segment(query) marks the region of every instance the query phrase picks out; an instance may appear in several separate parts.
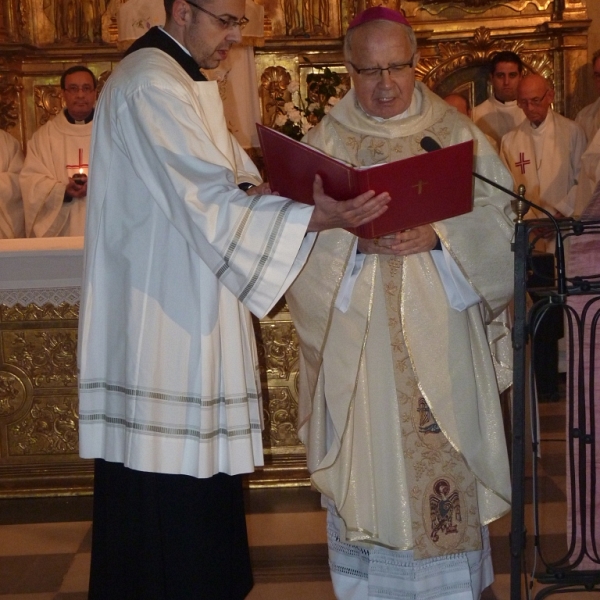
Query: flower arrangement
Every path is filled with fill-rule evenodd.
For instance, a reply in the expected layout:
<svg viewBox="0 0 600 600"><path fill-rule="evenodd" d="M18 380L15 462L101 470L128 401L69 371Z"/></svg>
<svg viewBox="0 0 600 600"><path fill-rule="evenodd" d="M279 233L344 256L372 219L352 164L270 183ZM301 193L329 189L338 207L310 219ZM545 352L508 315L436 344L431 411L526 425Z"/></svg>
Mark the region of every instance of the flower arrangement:
<svg viewBox="0 0 600 600"><path fill-rule="evenodd" d="M274 122L274 128L295 139L299 140L326 115L344 95L348 90L348 86L339 74L325 66L322 73L312 73L307 76L307 97L304 102L300 95L300 87L298 81L291 81L287 87L287 91L291 94L292 101L284 103L278 107Z"/></svg>

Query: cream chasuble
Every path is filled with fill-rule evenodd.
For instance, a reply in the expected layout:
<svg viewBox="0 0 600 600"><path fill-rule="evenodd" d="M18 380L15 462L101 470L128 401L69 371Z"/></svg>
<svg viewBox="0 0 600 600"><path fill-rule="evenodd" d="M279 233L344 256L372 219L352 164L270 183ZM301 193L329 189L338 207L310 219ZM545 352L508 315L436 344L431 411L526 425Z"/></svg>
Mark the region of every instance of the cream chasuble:
<svg viewBox="0 0 600 600"><path fill-rule="evenodd" d="M25 231L24 224L23 206L19 182L19 176L23 163L23 154L19 143L12 135L0 129L0 239L10 239L24 236Z"/></svg>
<svg viewBox="0 0 600 600"><path fill-rule="evenodd" d="M27 152L20 178L25 213L26 233L28 237L83 236L85 226L86 198L74 198L71 202L64 203L64 195L68 179L76 173L88 173L89 150L92 127L92 122L85 124L71 124L62 111L54 118L36 131L27 145Z"/></svg>
<svg viewBox="0 0 600 600"><path fill-rule="evenodd" d="M581 157L586 147L585 133L577 124L549 109L546 119L538 128L533 128L528 120L502 138L500 154L513 176L515 192L522 183L526 188L526 198L547 209L554 209L568 217L574 213ZM530 209L527 218L545 218L545 216L534 209Z"/></svg>
<svg viewBox="0 0 600 600"><path fill-rule="evenodd" d="M595 102L583 108L577 115L574 121L582 127L586 135L587 143L590 144L600 127L600 97Z"/></svg>
<svg viewBox="0 0 600 600"><path fill-rule="evenodd" d="M334 306L355 237L339 229L319 235L308 262L286 296L301 342L299 434L307 446L308 463L314 485L333 501L345 524L345 541L367 541L397 549L414 549L415 558L450 554L480 547L479 526L498 518L509 509L510 479L498 393L510 380L510 364L494 362L489 346L509 344L508 331L497 321L488 338L485 327L503 312L512 294L511 215L508 197L475 180L475 207L472 213L434 224L437 234L481 299L481 303L459 313L450 307L430 252L397 259L368 255L357 278L348 310L343 313ZM338 158L356 165L372 165L422 153L420 139L431 135L442 147L475 138L477 151L475 169L503 185L510 185L510 177L483 134L467 119L417 82L407 118L382 121L366 116L357 106L351 90L307 137L307 142Z"/></svg>
<svg viewBox="0 0 600 600"><path fill-rule="evenodd" d="M503 103L498 100L492 95L490 98L473 108L472 117L473 122L487 135L494 139L499 148L502 136L521 124L525 119L525 115L522 110L517 105L516 101Z"/></svg>
<svg viewBox="0 0 600 600"><path fill-rule="evenodd" d="M262 463L260 378L250 310L261 317L277 302L304 262L314 237L305 233L313 208L274 195L247 195L236 187L239 182L259 183L260 177L254 165L227 129L216 82L193 81L174 59L159 49L147 48L135 51L121 62L104 87L94 125L82 300L80 323L80 452L83 457L101 457L137 470L209 477L219 472L234 474L249 472Z"/></svg>

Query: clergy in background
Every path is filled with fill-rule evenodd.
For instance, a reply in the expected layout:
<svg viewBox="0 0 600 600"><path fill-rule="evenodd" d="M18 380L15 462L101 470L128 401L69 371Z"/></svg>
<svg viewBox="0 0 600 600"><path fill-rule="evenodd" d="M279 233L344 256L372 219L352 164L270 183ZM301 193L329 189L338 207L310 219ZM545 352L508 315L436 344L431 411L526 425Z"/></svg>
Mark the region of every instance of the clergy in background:
<svg viewBox="0 0 600 600"><path fill-rule="evenodd" d="M0 130L0 239L9 239L23 237L25 232L24 223L23 206L19 182L19 176L23 163L23 154L19 142L11 135L4 130Z"/></svg>
<svg viewBox="0 0 600 600"><path fill-rule="evenodd" d="M84 232L85 224L89 149L96 96L96 77L86 66L75 66L66 70L62 75L60 84L66 108L36 131L28 143L26 156L20 179L23 197L27 237L81 236Z"/></svg>
<svg viewBox="0 0 600 600"><path fill-rule="evenodd" d="M419 227L368 243L343 230L320 233L307 263L286 296L301 341L299 435L305 444L312 483L321 491L328 508L328 540L331 574L337 599L406 598L474 599L494 580L486 525L509 511L510 477L498 394L510 384L510 365L495 362L489 345L509 345L509 332L497 324L512 295L511 214L509 196L475 179L473 211L465 215ZM354 86L304 139L311 145L354 166L368 166L410 157L423 152L421 141L427 136L443 147L475 140L475 170L505 186L511 186L510 174L478 128L414 78L419 56L414 32L403 15L385 7L372 7L359 14L351 23L344 43L344 57Z"/></svg>
<svg viewBox="0 0 600 600"><path fill-rule="evenodd" d="M577 115L575 120L585 131L588 144L591 143L596 133L600 128L600 97L597 100L583 108ZM600 96L600 50L597 50L593 55L591 63L592 67L592 75L596 94Z"/></svg>
<svg viewBox="0 0 600 600"><path fill-rule="evenodd" d="M515 52L503 51L494 55L490 62L490 80L492 88L492 93L488 99L474 108L472 116L474 122L484 133L495 140L497 147L499 147L502 136L523 122L525 115L516 102L518 85L521 79L523 71L523 64L520 58Z"/></svg>
<svg viewBox="0 0 600 600"><path fill-rule="evenodd" d="M519 84L517 102L526 115L526 120L519 126L504 136L501 143L501 155L506 165L513 175L515 192L522 183L526 188L526 198L550 211L556 217L570 217L574 211L578 179L582 155L586 148L586 138L583 129L573 121L553 111L551 107L554 97L554 90L552 84L540 75L531 74L524 77ZM545 218L533 208L528 214L529 218Z"/></svg>
<svg viewBox="0 0 600 600"><path fill-rule="evenodd" d="M130 598L240 600L250 592L252 581L243 502L242 475L263 464L261 386L251 312L262 317L275 305L302 267L318 230L367 222L384 213L390 195L370 192L342 203L324 195L319 180L315 181L314 208L270 193L251 160L228 130L217 83L206 81L199 68L213 69L226 59L247 21L244 0L165 0L165 28L153 28L135 42L109 78L100 99L94 124L79 336L80 455L95 460L94 514L89 598L110 600Z"/></svg>

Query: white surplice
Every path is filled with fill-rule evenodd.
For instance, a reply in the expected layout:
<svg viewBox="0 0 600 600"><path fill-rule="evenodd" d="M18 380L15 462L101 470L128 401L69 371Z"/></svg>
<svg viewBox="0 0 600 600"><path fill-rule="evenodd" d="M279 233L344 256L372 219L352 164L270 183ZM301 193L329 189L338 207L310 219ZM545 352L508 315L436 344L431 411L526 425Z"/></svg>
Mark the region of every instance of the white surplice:
<svg viewBox="0 0 600 600"><path fill-rule="evenodd" d="M504 103L499 101L493 95L482 103L472 109L472 121L488 136L495 140L499 148L501 139L504 135L522 123L525 119L525 115L522 110L517 105L516 101L511 101Z"/></svg>
<svg viewBox="0 0 600 600"><path fill-rule="evenodd" d="M600 128L600 97L596 101L584 107L576 116L575 121L584 129L588 144L591 143L595 135Z"/></svg>
<svg viewBox="0 0 600 600"><path fill-rule="evenodd" d="M62 111L53 119L38 129L28 143L26 156L20 178L25 213L26 233L28 237L83 236L85 226L86 198L74 198L69 202L64 202L64 196L69 177L80 172L88 174L89 148L93 122L77 124L70 123Z"/></svg>
<svg viewBox="0 0 600 600"><path fill-rule="evenodd" d="M19 174L23 165L23 155L20 145L16 139L4 130L0 130L0 239L9 239L23 237L25 232L24 223L23 206L19 183Z"/></svg>
<svg viewBox="0 0 600 600"><path fill-rule="evenodd" d="M535 129L527 119L518 127L504 136L501 143L500 155L513 176L516 192L521 184L525 186L527 199L547 209L554 209L568 217L574 213L581 157L586 147L585 134L579 125L549 109L546 119ZM529 218L537 217L544 218L543 214L531 209L528 214Z"/></svg>
<svg viewBox="0 0 600 600"><path fill-rule="evenodd" d="M80 452L83 457L100 457L137 470L208 477L219 472L234 474L249 472L263 463L261 436L262 411L257 355L250 312L262 316L276 303L301 268L315 236L304 236L313 208L273 195L247 196L236 184L261 181L257 169L227 129L216 82L194 82L171 56L152 47L131 53L119 64L103 90L95 118L91 165L84 280L80 321Z"/></svg>

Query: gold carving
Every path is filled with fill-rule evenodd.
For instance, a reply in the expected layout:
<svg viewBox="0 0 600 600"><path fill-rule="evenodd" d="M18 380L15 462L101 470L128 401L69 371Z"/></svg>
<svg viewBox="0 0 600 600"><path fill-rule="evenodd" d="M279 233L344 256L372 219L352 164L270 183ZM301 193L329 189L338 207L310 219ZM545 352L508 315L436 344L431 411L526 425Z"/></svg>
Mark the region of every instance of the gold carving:
<svg viewBox="0 0 600 600"><path fill-rule="evenodd" d="M24 403L26 398L26 392L25 387L18 377L14 374L6 371L0 371L0 418L9 417L20 410Z"/></svg>
<svg viewBox="0 0 600 600"><path fill-rule="evenodd" d="M76 362L77 338L77 332L72 330L50 329L45 331L31 330L13 332L9 331L2 332L3 351L6 357L6 363L20 368L28 375L34 387L75 387L77 383Z"/></svg>
<svg viewBox="0 0 600 600"><path fill-rule="evenodd" d="M521 12L530 5L534 6L537 10L542 11L546 10L552 4L552 0L455 0L451 1L429 0L422 0L420 6L416 6L410 13L410 16L414 16L420 11L425 11L432 15L437 15L448 9L460 9L465 12L475 14L484 12L492 8L499 7L506 7L516 11Z"/></svg>
<svg viewBox="0 0 600 600"><path fill-rule="evenodd" d="M263 109L263 124L273 128L278 113L283 112L285 103L291 101L291 93L288 88L291 82L291 77L288 71L284 68L280 66L270 66L265 69L261 76L261 86L260 90Z"/></svg>
<svg viewBox="0 0 600 600"><path fill-rule="evenodd" d="M260 330L257 334L258 353L261 366L264 365L265 373L269 379L275 379L290 380L293 370L297 369L298 357L298 341L296 331L291 321L261 321Z"/></svg>
<svg viewBox="0 0 600 600"><path fill-rule="evenodd" d="M107 2L103 0L43 0L43 11L53 25L55 42L100 42L102 38L102 15L107 7Z"/></svg>
<svg viewBox="0 0 600 600"><path fill-rule="evenodd" d="M76 320L79 316L79 304L72 304L64 302L58 305L46 304L42 306L31 304L24 306L17 304L13 306L0 305L0 322L48 321L49 320Z"/></svg>
<svg viewBox="0 0 600 600"><path fill-rule="evenodd" d="M57 114L62 110L63 104L63 100L60 88L60 85L39 85L34 87L34 104L36 108L37 124L38 127L45 124L49 119Z"/></svg>
<svg viewBox="0 0 600 600"><path fill-rule="evenodd" d="M416 68L416 76L433 89L449 75L461 69L474 65L487 63L494 53L507 50L520 54L527 70L541 74L551 79L553 75L552 62L550 56L546 53L540 53L522 52L524 41L517 41L509 42L502 39L492 39L490 30L485 27L480 27L475 32L472 40L465 42L453 42L441 43L437 45L437 55L422 58Z"/></svg>
<svg viewBox="0 0 600 600"><path fill-rule="evenodd" d="M293 395L290 388L281 386L273 387L269 386L267 393L268 395L268 404L265 408L265 427L263 433L263 440L266 447L298 446L300 443L297 436L296 429L298 410L297 400Z"/></svg>
<svg viewBox="0 0 600 600"><path fill-rule="evenodd" d="M15 126L19 120L19 106L18 97L23 88L19 83L17 77L5 77L0 77L0 129L6 130Z"/></svg>
<svg viewBox="0 0 600 600"><path fill-rule="evenodd" d="M77 396L74 394L69 396L53 395L49 397L39 397L35 399L31 410L24 419L8 427L9 454L12 456L39 455L78 454L78 429Z"/></svg>

